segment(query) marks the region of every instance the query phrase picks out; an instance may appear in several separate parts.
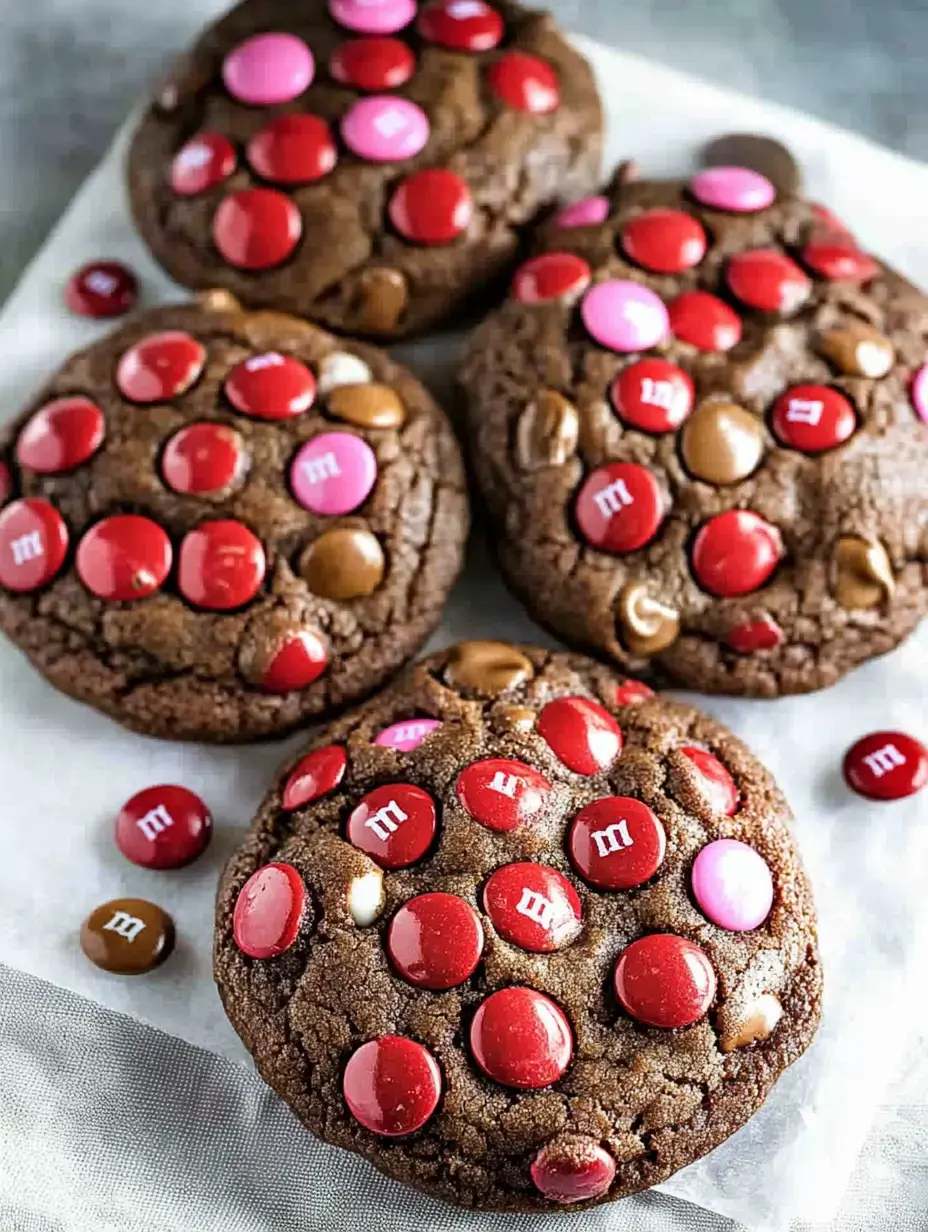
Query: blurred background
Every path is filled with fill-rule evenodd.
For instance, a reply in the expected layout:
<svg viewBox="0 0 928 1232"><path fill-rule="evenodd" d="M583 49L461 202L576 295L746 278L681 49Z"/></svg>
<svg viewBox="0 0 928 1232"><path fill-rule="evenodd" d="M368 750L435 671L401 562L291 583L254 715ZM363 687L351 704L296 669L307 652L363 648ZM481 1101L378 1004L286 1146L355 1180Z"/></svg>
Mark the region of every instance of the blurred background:
<svg viewBox="0 0 928 1232"><path fill-rule="evenodd" d="M928 74L924 68L928 36L928 0L547 0L537 6L553 8L565 26L717 83L785 103L857 131L914 157L928 159ZM106 147L121 119L168 59L204 23L228 6L219 0L0 0L0 300L4 299L32 253Z"/></svg>

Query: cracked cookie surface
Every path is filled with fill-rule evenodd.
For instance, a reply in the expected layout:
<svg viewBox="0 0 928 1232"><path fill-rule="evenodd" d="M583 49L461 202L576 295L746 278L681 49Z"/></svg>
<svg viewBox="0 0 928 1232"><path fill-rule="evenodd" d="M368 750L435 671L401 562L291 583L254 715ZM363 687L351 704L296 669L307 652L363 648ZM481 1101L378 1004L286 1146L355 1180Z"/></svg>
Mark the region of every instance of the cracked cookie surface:
<svg viewBox="0 0 928 1232"><path fill-rule="evenodd" d="M721 1142L753 1114L781 1074L808 1047L820 1017L821 979L812 896L794 841L788 805L768 772L733 734L693 708L663 700L582 656L486 642L462 644L424 660L375 698L320 733L268 794L244 843L224 870L217 905L214 971L225 1009L264 1077L319 1138L362 1154L387 1175L446 1200L478 1209L551 1210L566 1202L602 1203L654 1185ZM711 889L718 858L748 862L751 912L730 914ZM377 743L381 732L422 724L403 750Z"/></svg>
<svg viewBox="0 0 928 1232"><path fill-rule="evenodd" d="M243 312L227 293L218 291L195 304L152 310L70 358L0 439L0 558L0 626L53 685L144 733L177 739L240 741L283 733L366 696L390 677L433 631L460 566L468 525L468 504L459 450L448 422L422 384L381 352L281 314Z"/></svg>

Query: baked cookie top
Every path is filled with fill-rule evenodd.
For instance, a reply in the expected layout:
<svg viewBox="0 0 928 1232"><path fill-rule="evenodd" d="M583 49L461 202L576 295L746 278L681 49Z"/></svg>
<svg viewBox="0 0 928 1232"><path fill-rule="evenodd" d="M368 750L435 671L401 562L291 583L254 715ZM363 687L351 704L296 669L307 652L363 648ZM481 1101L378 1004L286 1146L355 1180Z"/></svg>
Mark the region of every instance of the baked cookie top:
<svg viewBox="0 0 928 1232"><path fill-rule="evenodd" d="M509 581L536 618L570 643L605 655L626 668L712 691L771 696L826 687L859 662L891 649L913 630L928 606L923 474L928 458L928 299L860 248L832 213L743 168L712 167L687 182L640 182L623 170L603 195L571 206L539 232L537 255L519 269L508 301L478 329L462 370L475 472L497 532L499 557Z"/></svg>
<svg viewBox="0 0 928 1232"><path fill-rule="evenodd" d="M151 310L69 359L15 422L0 435L0 626L55 686L142 732L176 739L241 740L279 734L360 698L388 679L432 632L460 566L468 525L468 505L459 449L445 416L412 374L372 347L337 339L306 322L278 314L243 312L228 293L217 292L198 303Z"/></svg>
<svg viewBox="0 0 928 1232"><path fill-rule="evenodd" d="M320 733L268 794L243 845L225 868L218 897L214 971L226 1010L265 1078L319 1137L362 1154L388 1175L449 1201L480 1209L551 1210L564 1203L610 1201L659 1182L715 1146L752 1115L782 1072L809 1044L819 1020L821 983L813 905L782 794L752 753L723 727L690 707L672 703L580 656L490 642L470 642L428 657L370 702Z"/></svg>
<svg viewBox="0 0 928 1232"><path fill-rule="evenodd" d="M507 0L441 0L421 5L405 0L246 0L205 32L156 95L131 146L128 174L133 211L141 234L170 274L190 287L225 286L250 305L293 311L350 333L388 338L410 335L453 319L463 306L512 267L522 228L552 201L591 190L600 174L601 108L590 67L564 40L552 18Z"/></svg>

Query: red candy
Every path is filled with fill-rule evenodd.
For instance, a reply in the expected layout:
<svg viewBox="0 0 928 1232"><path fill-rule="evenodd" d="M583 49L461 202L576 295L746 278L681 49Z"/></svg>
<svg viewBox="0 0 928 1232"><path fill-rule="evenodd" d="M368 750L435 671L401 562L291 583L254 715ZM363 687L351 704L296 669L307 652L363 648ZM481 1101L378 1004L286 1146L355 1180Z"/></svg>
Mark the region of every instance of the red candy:
<svg viewBox="0 0 928 1232"><path fill-rule="evenodd" d="M693 569L700 586L708 592L721 597L734 597L746 594L761 587L772 575L783 554L782 542L778 529L749 510L732 510L711 518L701 526L694 541L692 556Z"/></svg>
<svg viewBox="0 0 928 1232"><path fill-rule="evenodd" d="M693 409L695 395L693 382L687 373L669 361L657 358L639 360L625 368L614 381L611 390L613 406L621 419L632 426L651 433L661 433L677 430Z"/></svg>
<svg viewBox="0 0 928 1232"><path fill-rule="evenodd" d="M672 333L676 339L690 344L705 352L726 352L734 347L741 340L743 329L741 320L731 307L709 292L695 290L682 293L668 305Z"/></svg>
<svg viewBox="0 0 928 1232"><path fill-rule="evenodd" d="M387 949L394 966L403 978L414 985L432 990L445 990L463 983L472 975L481 958L484 942L483 927L473 907L462 898L448 893L427 893L411 899L395 914L387 935Z"/></svg>
<svg viewBox="0 0 928 1232"><path fill-rule="evenodd" d="M511 291L514 298L523 303L535 303L577 296L590 284L592 272L587 262L573 253L555 252L541 255L530 259L521 265L514 276Z"/></svg>
<svg viewBox="0 0 928 1232"><path fill-rule="evenodd" d="M100 448L105 435L105 421L101 409L87 397L76 396L61 398L47 403L32 416L21 432L16 445L17 459L21 466L40 474L56 474L73 469L89 459Z"/></svg>
<svg viewBox="0 0 928 1232"><path fill-rule="evenodd" d="M122 263L117 261L97 261L85 265L72 276L65 289L65 300L68 308L75 314L95 319L116 317L132 311L138 297L138 281L134 273Z"/></svg>
<svg viewBox="0 0 928 1232"><path fill-rule="evenodd" d="M322 178L333 170L338 159L336 143L328 124L318 116L300 113L288 113L276 117L253 135L248 144L247 155L250 165L258 175L272 182L287 185L296 185L310 183Z"/></svg>
<svg viewBox="0 0 928 1232"><path fill-rule="evenodd" d="M122 395L130 401L147 404L170 400L186 392L200 377L206 362L206 350L198 340L183 331L167 331L147 335L123 354L117 366L116 383Z"/></svg>
<svg viewBox="0 0 928 1232"><path fill-rule="evenodd" d="M417 786L404 783L391 783L375 789L365 796L350 815L347 826L347 838L356 847L367 854L384 869L402 868L415 863L425 855L433 841L437 826L437 814L435 802L430 795Z"/></svg>
<svg viewBox="0 0 928 1232"><path fill-rule="evenodd" d="M654 473L637 463L617 462L598 468L589 475L580 489L576 503L576 516L581 532L590 544L604 551L620 554L636 551L646 545L657 533L664 515L661 491Z"/></svg>
<svg viewBox="0 0 928 1232"><path fill-rule="evenodd" d="M201 798L184 787L171 785L158 785L140 791L124 804L115 822L115 841L121 853L134 864L151 869L175 869L189 864L201 854L209 843L212 831L212 819L209 811Z"/></svg>
<svg viewBox="0 0 928 1232"><path fill-rule="evenodd" d="M238 608L249 602L260 590L266 572L266 558L262 544L246 526L234 520L218 520L204 523L187 534L181 544L179 554L178 587L182 595L193 605L209 610L223 611Z"/></svg>
<svg viewBox="0 0 928 1232"><path fill-rule="evenodd" d="M350 1057L343 1076L343 1093L352 1116L365 1128L381 1136L396 1137L410 1134L422 1127L434 1113L441 1095L442 1079L438 1064L430 1052L416 1041L401 1036L382 1036L361 1046Z"/></svg>
<svg viewBox="0 0 928 1232"><path fill-rule="evenodd" d="M557 74L548 62L536 56L520 51L506 52L487 69L487 81L491 89L504 104L513 109L537 115L550 113L558 107L560 100L560 88Z"/></svg>
<svg viewBox="0 0 928 1232"><path fill-rule="evenodd" d="M912 795L922 789L928 781L928 749L916 738L900 731L879 731L864 736L849 749L843 762L843 771L846 782L857 793L873 800L894 800Z"/></svg>
<svg viewBox="0 0 928 1232"><path fill-rule="evenodd" d="M817 274L831 281L839 281L863 284L875 278L881 272L878 263L870 256L860 251L849 237L843 244L834 238L809 242L802 251L803 262Z"/></svg>
<svg viewBox="0 0 928 1232"><path fill-rule="evenodd" d="M548 953L562 948L574 940L581 928L582 909L580 900L574 888L563 874L544 864L524 862L509 864L499 869L488 879L483 892L484 909L500 936L513 944L531 952Z"/></svg>
<svg viewBox="0 0 928 1232"><path fill-rule="evenodd" d="M347 755L344 748L338 745L329 745L311 752L299 762L289 775L282 794L282 807L289 812L314 801L334 790L343 780L347 767Z"/></svg>
<svg viewBox="0 0 928 1232"><path fill-rule="evenodd" d="M772 425L775 433L783 444L805 453L816 454L834 448L850 438L856 430L857 418L854 408L845 395L827 386L807 384L792 387L779 397L773 406Z"/></svg>
<svg viewBox="0 0 928 1232"><path fill-rule="evenodd" d="M438 245L451 242L467 230L473 214L473 202L469 187L464 179L450 170L435 168L418 172L402 181L390 201L389 212L391 222L398 232L411 242L426 245Z"/></svg>
<svg viewBox="0 0 928 1232"><path fill-rule="evenodd" d="M180 196L191 196L203 193L228 178L236 168L237 158L235 150L226 137L216 133L205 132L194 135L176 154L171 166L170 181L173 192Z"/></svg>
<svg viewBox="0 0 928 1232"><path fill-rule="evenodd" d="M538 718L537 729L561 762L569 769L584 775L594 775L609 769L620 753L623 745L623 735L617 722L601 705L584 697L577 696L557 699L545 705Z"/></svg>
<svg viewBox="0 0 928 1232"><path fill-rule="evenodd" d="M285 420L309 411L315 401L317 385L314 375L303 363L291 356L270 352L253 356L237 365L228 376L225 385L225 393L233 407L241 413L254 418L273 420Z"/></svg>
<svg viewBox="0 0 928 1232"><path fill-rule="evenodd" d="M76 556L76 569L84 585L96 596L107 601L128 602L148 596L160 588L170 572L173 556L171 541L165 531L151 519L137 515L117 515L99 521L86 532L78 545Z"/></svg>
<svg viewBox="0 0 928 1232"><path fill-rule="evenodd" d="M774 649L783 643L784 637L783 629L770 617L766 616L757 620L744 622L733 626L728 630L727 639L728 646L738 653L747 654Z"/></svg>
<svg viewBox="0 0 928 1232"><path fill-rule="evenodd" d="M592 1139L574 1139L569 1145L556 1142L546 1145L536 1156L531 1166L531 1176L536 1188L549 1200L566 1205L601 1197L608 1191L615 1177L616 1167L615 1161L604 1148Z"/></svg>
<svg viewBox="0 0 928 1232"><path fill-rule="evenodd" d="M632 679L627 679L616 687L615 704L622 705L639 704L651 699L655 696L654 690L642 682Z"/></svg>
<svg viewBox="0 0 928 1232"><path fill-rule="evenodd" d="M25 593L37 590L50 582L62 567L67 551L69 536L64 520L55 508L47 501L35 497L13 501L0 512L0 585L15 593Z"/></svg>
<svg viewBox="0 0 928 1232"><path fill-rule="evenodd" d="M223 258L232 266L246 270L261 270L280 265L294 252L302 233L302 220L298 207L291 199L275 189L252 188L239 191L225 198L219 206L214 217L212 231L214 242Z"/></svg>
<svg viewBox="0 0 928 1232"><path fill-rule="evenodd" d="M829 208L819 203L810 203L811 211L828 232L851 238L851 231L843 221Z"/></svg>
<svg viewBox="0 0 928 1232"><path fill-rule="evenodd" d="M726 275L730 289L740 301L755 309L770 313L793 314L808 298L812 285L808 277L792 259L773 249L758 249L734 255L729 262Z"/></svg>
<svg viewBox="0 0 928 1232"><path fill-rule="evenodd" d="M250 958L265 959L279 956L295 942L302 921L306 898L305 886L299 873L290 864L274 863L262 867L249 878L239 894L233 913L233 937L238 948Z"/></svg>
<svg viewBox="0 0 928 1232"><path fill-rule="evenodd" d="M540 815L544 811L552 786L539 772L519 761L501 758L492 758L475 762L462 771L456 783L456 793L462 805L473 818L493 831L508 832Z"/></svg>
<svg viewBox="0 0 928 1232"><path fill-rule="evenodd" d="M325 645L320 637L310 631L303 631L288 638L278 649L267 668L261 682L262 688L269 693L282 694L306 688L323 674L327 666L327 657Z"/></svg>
<svg viewBox="0 0 928 1232"><path fill-rule="evenodd" d="M655 208L639 214L627 223L621 235L621 243L626 255L637 264L648 270L664 273L679 273L694 267L704 258L707 246L706 234L701 224L689 214L679 210Z"/></svg>
<svg viewBox="0 0 928 1232"><path fill-rule="evenodd" d="M426 5L419 14L417 25L418 33L428 41L455 51L484 52L493 49L500 43L505 33L505 25L502 17L496 9L480 0L439 0L439 2Z"/></svg>
<svg viewBox="0 0 928 1232"><path fill-rule="evenodd" d="M573 820L569 834L568 847L571 862L586 882L600 889L611 890L626 890L645 883L655 874L663 861L666 849L666 836L663 825L649 807L634 798L613 796L594 801L583 808Z"/></svg>
<svg viewBox="0 0 928 1232"><path fill-rule="evenodd" d="M701 777L702 791L713 811L731 817L737 812L739 804L739 795L737 787L728 770L711 752L694 745L684 745L680 750L695 766Z"/></svg>
<svg viewBox="0 0 928 1232"><path fill-rule="evenodd" d="M396 88L406 83L412 76L415 70L415 56L411 49L400 38L371 36L352 39L341 44L332 55L329 66L332 77L341 84L369 92L378 92Z"/></svg>
<svg viewBox="0 0 928 1232"><path fill-rule="evenodd" d="M162 474L168 486L176 492L192 495L212 495L221 493L231 486L243 470L244 462L242 442L239 434L222 423L200 422L189 425L178 432L168 441L162 456Z"/></svg>
<svg viewBox="0 0 928 1232"><path fill-rule="evenodd" d="M671 934L653 934L641 938L628 946L622 954L616 967L614 979L616 993L622 1005L632 1017L645 1024L669 1029L688 1026L702 1018L712 1004L716 989L716 976L709 958L701 948L681 937Z"/></svg>
<svg viewBox="0 0 928 1232"><path fill-rule="evenodd" d="M551 1085L563 1075L572 1057L573 1043L570 1025L564 1013L550 998L531 988L513 985L495 992L482 1002L471 1024L470 1043L477 1065L493 1080L503 1085L520 1089L537 1089Z"/></svg>

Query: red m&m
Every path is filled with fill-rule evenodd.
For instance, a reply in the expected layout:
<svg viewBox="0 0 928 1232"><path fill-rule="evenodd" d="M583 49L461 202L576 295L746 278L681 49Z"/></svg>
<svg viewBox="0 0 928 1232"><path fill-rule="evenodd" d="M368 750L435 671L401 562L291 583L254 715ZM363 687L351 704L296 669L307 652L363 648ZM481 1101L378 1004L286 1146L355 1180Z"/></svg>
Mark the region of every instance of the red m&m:
<svg viewBox="0 0 928 1232"><path fill-rule="evenodd" d="M341 745L329 745L311 752L303 758L291 772L284 787L282 795L282 807L288 811L302 807L334 790L343 780L347 767L347 754Z"/></svg>
<svg viewBox="0 0 928 1232"><path fill-rule="evenodd" d="M390 1035L369 1041L356 1050L349 1059L343 1077L343 1093L351 1115L365 1128L383 1137L397 1137L410 1134L421 1128L435 1112L441 1095L442 1081L438 1063L425 1047L410 1038Z"/></svg>
<svg viewBox="0 0 928 1232"><path fill-rule="evenodd" d="M581 927L582 911L580 900L574 888L566 877L555 869L540 863L521 862L506 865L493 873L484 887L483 898L484 908L499 935L513 944L531 952L548 953L563 948L576 937Z"/></svg>
<svg viewBox="0 0 928 1232"><path fill-rule="evenodd" d="M536 56L521 51L512 51L506 53L492 63L487 70L487 81L492 91L504 104L513 109L539 115L554 111L560 103L560 87L556 72L548 62Z"/></svg>
<svg viewBox="0 0 928 1232"><path fill-rule="evenodd" d="M661 491L654 472L635 463L617 462L598 468L589 475L579 491L576 503L576 516L579 527L587 542L604 551L620 554L636 551L646 545L657 533L664 515Z"/></svg>
<svg viewBox="0 0 928 1232"><path fill-rule="evenodd" d="M711 1006L716 990L716 975L708 956L701 948L681 937L671 934L652 934L635 941L623 951L616 967L614 979L616 993L622 1005L632 1017L645 1024L669 1029L688 1026L702 1018Z"/></svg>
<svg viewBox="0 0 928 1232"><path fill-rule="evenodd" d="M205 192L226 179L235 171L237 160L235 149L226 137L217 133L201 132L190 138L180 149L175 156L171 166L170 181L173 192L180 196L192 196Z"/></svg>
<svg viewBox="0 0 928 1232"><path fill-rule="evenodd" d="M65 298L68 308L77 315L93 318L109 318L125 314L134 307L138 297L138 281L134 273L122 262L101 260L92 262L82 267L69 279L65 292Z"/></svg>
<svg viewBox="0 0 928 1232"><path fill-rule="evenodd" d="M123 396L129 400L143 404L150 404L175 398L189 390L202 373L206 360L206 350L198 340L183 331L165 331L147 335L123 354L117 366L116 383Z"/></svg>
<svg viewBox="0 0 928 1232"><path fill-rule="evenodd" d="M772 617L765 616L754 620L745 621L735 624L729 629L726 640L730 648L738 653L745 654L775 649L784 641L784 632Z"/></svg>
<svg viewBox="0 0 928 1232"><path fill-rule="evenodd" d="M325 672L328 662L325 643L317 633L307 630L303 630L288 637L278 646L265 670L260 686L268 693L282 694L307 688Z"/></svg>
<svg viewBox="0 0 928 1232"><path fill-rule="evenodd" d="M531 1176L536 1188L549 1200L566 1205L601 1197L608 1191L615 1177L616 1165L611 1155L594 1139L573 1135L546 1145L536 1156L531 1166Z"/></svg>
<svg viewBox="0 0 928 1232"><path fill-rule="evenodd" d="M75 396L60 398L45 404L31 417L19 435L16 448L17 459L21 466L40 474L55 474L73 469L88 460L101 446L105 433L105 422L102 410L87 397Z"/></svg>
<svg viewBox="0 0 928 1232"><path fill-rule="evenodd" d="M773 406L772 423L774 431L781 442L804 453L815 454L834 448L850 438L856 430L857 418L854 408L845 395L827 386L806 384L792 387L779 397Z"/></svg>
<svg viewBox="0 0 928 1232"><path fill-rule="evenodd" d="M306 904L306 890L299 872L288 863L273 863L258 869L246 882L237 899L233 914L233 935L236 945L247 956L258 959L266 959L278 956L290 948L298 935Z"/></svg>
<svg viewBox="0 0 928 1232"><path fill-rule="evenodd" d="M447 169L433 168L418 172L402 181L394 193L389 206L390 219L397 231L411 242L426 245L438 245L448 243L459 237L468 229L473 213L473 200L468 185L462 177Z"/></svg>
<svg viewBox="0 0 928 1232"><path fill-rule="evenodd" d="M840 281L862 284L874 279L880 272L879 264L869 255L860 251L849 237L843 244L833 237L808 243L801 254L803 262L818 275L831 281Z"/></svg>
<svg viewBox="0 0 928 1232"><path fill-rule="evenodd" d="M637 264L648 270L664 273L679 273L699 264L706 252L707 241L704 229L697 219L682 211L655 207L634 217L625 225L621 237L621 245L626 254Z"/></svg>
<svg viewBox="0 0 928 1232"><path fill-rule="evenodd" d="M676 430L685 420L693 408L695 394L693 382L687 373L671 362L658 358L649 358L632 363L619 374L610 389L613 405L621 420L648 433L662 433Z"/></svg>
<svg viewBox="0 0 928 1232"><path fill-rule="evenodd" d="M741 340L743 329L741 319L728 304L709 292L695 290L682 293L668 305L670 327L674 337L707 352L725 352L733 348Z"/></svg>
<svg viewBox="0 0 928 1232"><path fill-rule="evenodd" d="M616 705L626 705L639 704L651 699L655 696L654 690L642 682L634 679L629 678L616 687L615 701Z"/></svg>
<svg viewBox="0 0 928 1232"><path fill-rule="evenodd" d="M289 185L307 184L320 179L332 171L337 162L337 149L334 137L326 121L315 115L300 113L288 113L275 118L253 135L248 143L247 155L250 165L259 176L274 183Z"/></svg>
<svg viewBox="0 0 928 1232"><path fill-rule="evenodd" d="M395 915L388 931L386 945L393 964L402 977L414 985L432 990L445 990L463 983L472 975L480 960L484 943L483 927L471 904L458 896L441 892L424 894L408 901Z"/></svg>
<svg viewBox="0 0 928 1232"><path fill-rule="evenodd" d="M499 832L508 832L522 824L531 821L543 812L551 791L551 785L537 770L515 759L492 758L475 762L461 772L456 783L456 794L461 803L471 816L489 829Z"/></svg>
<svg viewBox="0 0 928 1232"><path fill-rule="evenodd" d="M648 806L635 798L610 796L587 804L574 818L569 832L568 847L571 862L586 882L600 889L609 890L626 890L642 884L651 878L662 864L666 849L666 835L662 823Z"/></svg>
<svg viewBox="0 0 928 1232"><path fill-rule="evenodd" d="M69 539L67 527L59 512L47 501L36 498L26 498L12 502L0 511L0 585L13 592L24 593L35 591L50 582L60 570L65 560Z"/></svg>
<svg viewBox="0 0 928 1232"><path fill-rule="evenodd" d="M397 88L407 82L415 72L415 56L407 44L397 38L381 36L370 36L347 40L333 52L330 62L330 71L333 78L341 84L365 91L374 92Z"/></svg>
<svg viewBox="0 0 928 1232"><path fill-rule="evenodd" d="M680 750L693 764L699 773L702 792L715 812L731 817L738 810L739 796L736 784L725 766L711 752L695 745L684 745Z"/></svg>
<svg viewBox="0 0 928 1232"><path fill-rule="evenodd" d="M181 867L195 860L208 845L212 831L212 818L202 799L184 787L173 785L157 785L140 791L124 804L115 822L115 841L122 854L133 863L149 869L172 869Z"/></svg>
<svg viewBox="0 0 928 1232"><path fill-rule="evenodd" d="M512 296L519 301L530 304L578 296L589 284L592 276L591 268L583 258L567 252L551 252L532 258L522 264L516 272L512 285Z"/></svg>
<svg viewBox="0 0 928 1232"><path fill-rule="evenodd" d="M187 534L179 547L178 587L182 595L194 605L209 610L231 610L247 604L260 590L266 572L266 558L262 544L252 532L241 523L233 520L219 520L204 523Z"/></svg>
<svg viewBox="0 0 928 1232"><path fill-rule="evenodd" d="M520 1089L538 1089L555 1083L566 1070L573 1054L573 1040L569 1022L560 1007L544 994L528 987L514 986L496 991L482 1002L471 1024L470 1045L477 1064L490 1078L503 1085Z"/></svg>
<svg viewBox="0 0 928 1232"><path fill-rule="evenodd" d="M721 597L736 597L760 588L772 575L783 554L782 541L778 529L750 510L732 510L709 519L700 529L694 541L692 556L693 567L698 583L708 592Z"/></svg>
<svg viewBox="0 0 928 1232"><path fill-rule="evenodd" d="M734 255L728 264L726 276L730 289L741 302L764 312L791 315L809 298L811 283L808 277L792 259L774 249L757 249Z"/></svg>
<svg viewBox="0 0 928 1232"><path fill-rule="evenodd" d="M874 800L891 800L910 796L922 789L928 781L928 750L922 742L904 732L896 731L877 731L864 736L849 749L843 763L844 777L850 787L859 794Z"/></svg>
<svg viewBox="0 0 928 1232"><path fill-rule="evenodd" d="M212 232L214 243L222 256L231 266L250 271L267 269L281 264L294 252L302 233L302 219L298 208L292 200L276 189L257 187L234 192L220 203L213 220Z"/></svg>
<svg viewBox="0 0 928 1232"><path fill-rule="evenodd" d="M438 0L424 6L418 17L417 30L425 40L455 51L484 52L494 49L501 41L506 30L501 13L483 0Z"/></svg>
<svg viewBox="0 0 928 1232"><path fill-rule="evenodd" d="M364 796L352 812L347 823L347 838L356 847L368 855L384 869L402 868L417 862L426 854L434 839L437 827L437 812L435 802L430 795L419 787L406 783L391 783L375 789Z"/></svg>
<svg viewBox="0 0 928 1232"><path fill-rule="evenodd" d="M623 745L623 735L616 720L600 704L581 696L556 699L546 704L538 717L537 729L557 757L567 768L584 775L594 775L607 770L619 755Z"/></svg>
<svg viewBox="0 0 928 1232"><path fill-rule="evenodd" d="M188 425L169 439L162 456L161 468L166 484L176 492L191 495L215 495L225 492L241 474L245 462L244 445L240 434L224 424L213 422L201 422Z"/></svg>
<svg viewBox="0 0 928 1232"><path fill-rule="evenodd" d="M233 368L225 383L225 393L233 407L241 413L254 418L273 420L285 420L306 412L314 403L317 387L316 380L311 370L295 357L274 352L268 352L252 356Z"/></svg>
<svg viewBox="0 0 928 1232"><path fill-rule="evenodd" d="M173 557L171 541L165 531L151 519L137 515L117 515L99 521L85 533L77 548L76 567L82 582L93 594L105 600L127 602L148 596L160 588L170 571Z"/></svg>

